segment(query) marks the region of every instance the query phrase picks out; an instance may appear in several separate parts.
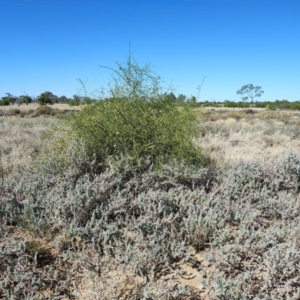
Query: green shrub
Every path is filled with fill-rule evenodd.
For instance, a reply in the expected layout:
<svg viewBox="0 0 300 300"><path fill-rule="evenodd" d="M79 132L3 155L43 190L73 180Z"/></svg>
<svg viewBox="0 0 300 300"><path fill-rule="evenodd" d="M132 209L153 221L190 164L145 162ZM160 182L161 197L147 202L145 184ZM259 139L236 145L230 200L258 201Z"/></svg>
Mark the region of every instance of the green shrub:
<svg viewBox="0 0 300 300"><path fill-rule="evenodd" d="M61 157L62 161L67 161L62 156L74 141L84 144L90 161L95 160L100 163L104 163L108 157L130 156L133 160L135 165L140 166L141 159L147 158L153 164L157 166L166 161L175 159L182 160L190 164L203 164L204 160L198 148L193 144L192 139L196 134L196 123L197 115L195 110L187 103L179 105L175 102L171 101L160 92L159 77L153 75L148 66L141 68L129 57L124 67L118 63L118 70L114 71L118 78L113 78L114 87L109 89L112 97L91 104L85 107L79 112L66 118L60 132L56 129L57 138L53 148L56 157Z"/></svg>
<svg viewBox="0 0 300 300"><path fill-rule="evenodd" d="M263 102L257 102L255 103L255 107L260 108L267 108L268 106L271 102L269 101L265 101Z"/></svg>
<svg viewBox="0 0 300 300"><path fill-rule="evenodd" d="M277 107L278 106L274 103L272 103L268 105L268 109L274 111L276 111Z"/></svg>
<svg viewBox="0 0 300 300"><path fill-rule="evenodd" d="M95 154L98 162L104 162L108 156L114 156L127 155L131 156L136 164L139 165L139 159L148 157L152 163L157 164L161 163L166 160L173 159L185 160L187 163L200 164L204 162L201 153L192 143L192 139L196 132L196 114L189 105L179 106L164 99L159 99L155 101L146 101L139 99L125 99L123 98L97 102L86 107L81 111L67 118L64 128L68 128L59 143L67 144L71 137L77 140L82 140L86 146L88 155L91 159Z"/></svg>
<svg viewBox="0 0 300 300"><path fill-rule="evenodd" d="M227 100L225 101L223 106L229 108L249 108L250 106L250 104L248 103L240 102L236 102Z"/></svg>
<svg viewBox="0 0 300 300"><path fill-rule="evenodd" d="M290 104L290 109L293 110L300 110L300 103L299 102L295 102Z"/></svg>
<svg viewBox="0 0 300 300"><path fill-rule="evenodd" d="M80 101L79 103L76 99L69 99L68 102L69 105L72 106L79 106L80 105Z"/></svg>
<svg viewBox="0 0 300 300"><path fill-rule="evenodd" d="M37 102L41 105L53 104L53 101L51 97L50 98L50 93L51 95L53 94L49 92L46 92L42 93L39 97L38 95Z"/></svg>
<svg viewBox="0 0 300 300"><path fill-rule="evenodd" d="M10 103L9 99L3 99L3 97L1 101L0 99L0 106L6 106L10 105Z"/></svg>

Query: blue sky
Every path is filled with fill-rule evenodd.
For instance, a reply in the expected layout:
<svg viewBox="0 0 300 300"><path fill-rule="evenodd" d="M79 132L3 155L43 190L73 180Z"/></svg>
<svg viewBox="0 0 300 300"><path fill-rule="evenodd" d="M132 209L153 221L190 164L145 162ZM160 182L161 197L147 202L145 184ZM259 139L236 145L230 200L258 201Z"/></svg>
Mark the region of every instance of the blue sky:
<svg viewBox="0 0 300 300"><path fill-rule="evenodd" d="M111 71L99 67L103 65L114 68L117 62L125 62L129 49L129 42L135 59L140 66L149 63L153 71L162 77L166 88L171 87L175 88L175 94L198 95L197 88L205 75L199 100L222 101L227 99L239 101L241 97L235 92L246 84L260 85L265 92L260 100L286 99L291 101L300 100L300 0L129 0L0 0L0 98L7 92L17 96L25 93L32 96L37 96L45 91L50 91L59 96L64 95L70 97L81 92L81 86L77 79L83 80L91 93L102 87L106 88L111 76Z"/></svg>

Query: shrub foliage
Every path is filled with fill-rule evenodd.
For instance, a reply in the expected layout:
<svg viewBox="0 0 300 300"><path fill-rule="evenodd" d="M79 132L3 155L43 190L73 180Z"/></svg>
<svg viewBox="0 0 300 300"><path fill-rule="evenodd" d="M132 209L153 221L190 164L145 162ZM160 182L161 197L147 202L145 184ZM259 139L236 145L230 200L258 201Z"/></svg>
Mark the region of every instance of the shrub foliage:
<svg viewBox="0 0 300 300"><path fill-rule="evenodd" d="M191 164L204 164L200 149L193 144L192 139L196 134L196 113L188 103L178 105L163 94L159 95L159 77L154 77L149 67L141 68L129 57L124 66L118 64L119 68L115 73L117 77L113 79L114 86L110 85L112 98L98 101L85 107L78 113L73 115L66 119L63 128L64 132L57 141L55 147L65 152L74 139L83 142L86 147L87 154L91 160L95 159L103 164L109 156L117 157L123 155L131 156L136 165L140 165L140 160L147 157L153 164L158 165L168 160L173 159L183 160ZM153 87L148 86L152 83Z"/></svg>
<svg viewBox="0 0 300 300"><path fill-rule="evenodd" d="M192 143L192 138L196 133L196 128L195 123L196 117L192 109L187 106L179 107L176 104L168 102L164 98L153 101L145 101L137 98L130 100L122 98L99 102L87 107L77 114L70 117L67 121L67 127L71 129L66 134L71 135L78 139L83 140L87 147L88 153L91 157L94 153L99 161L104 161L109 156L119 156L122 154L130 155L138 165L140 158L148 157L154 164L159 163L166 159L175 158L192 163L202 163L202 157L199 151Z"/></svg>

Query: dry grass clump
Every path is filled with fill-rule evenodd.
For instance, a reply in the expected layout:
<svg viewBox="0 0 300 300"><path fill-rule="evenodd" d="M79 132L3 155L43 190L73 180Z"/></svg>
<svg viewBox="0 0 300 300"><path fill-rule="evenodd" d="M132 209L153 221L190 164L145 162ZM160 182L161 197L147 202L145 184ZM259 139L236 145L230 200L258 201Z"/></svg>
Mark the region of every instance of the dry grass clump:
<svg viewBox="0 0 300 300"><path fill-rule="evenodd" d="M260 110L244 109L235 109L237 108L231 109L217 109L213 108L209 109L207 108L203 108L203 109L199 111L199 119L205 122L213 122L221 120L233 119L238 121L239 120L245 120L249 121L259 117L261 113L261 111Z"/></svg>
<svg viewBox="0 0 300 300"><path fill-rule="evenodd" d="M230 112L226 114L226 118L229 119L241 120L241 119L246 117L244 112Z"/></svg>
<svg viewBox="0 0 300 300"><path fill-rule="evenodd" d="M285 152L290 150L296 152L300 151L300 129L298 125L291 125L282 123L275 120L261 120L257 119L251 123L245 120L237 120L231 118L230 119L204 123L199 126L199 135L194 141L206 149L210 156L215 162L218 167L224 167L228 165L237 164L246 161L262 161L269 157L279 157Z"/></svg>
<svg viewBox="0 0 300 300"><path fill-rule="evenodd" d="M58 123L58 121L54 119L19 119L4 117L6 118L0 118L0 165L2 169L2 174L10 173L19 167L28 166L32 161L33 156L36 154L42 142L41 138L44 133L48 130L50 126Z"/></svg>
<svg viewBox="0 0 300 300"><path fill-rule="evenodd" d="M267 122L271 121L275 121L284 125L294 125L298 124L300 120L300 116L298 112L294 111L284 111L286 110L271 111L264 109L255 108L251 109L227 108L204 108L198 109L199 115L199 120L206 122L212 122L224 120L233 119L237 121L241 120L253 124L258 121L263 121Z"/></svg>
<svg viewBox="0 0 300 300"><path fill-rule="evenodd" d="M78 108L79 107L72 107L72 108L67 104L55 104L50 106L46 105L32 104L28 104L30 105L23 105L19 106L17 105L13 105L5 106L0 109L0 117L7 116L13 116L23 118L33 118L43 116L55 116L59 117L69 113L72 113L77 112L82 109L82 107Z"/></svg>
<svg viewBox="0 0 300 300"><path fill-rule="evenodd" d="M20 114L20 110L17 108L10 108L10 109L5 111L4 115L9 116L15 116Z"/></svg>
<svg viewBox="0 0 300 300"><path fill-rule="evenodd" d="M69 104L57 103L49 105L41 105L37 103L31 103L29 104L24 104L20 105L16 104L12 104L7 106L1 106L1 110L4 111L17 108L18 109L22 112L22 111L26 111L30 110L33 111L37 109L42 106L44 106L49 107L53 109L64 110L71 110L69 109L76 110L81 110L84 105L78 106L72 106L72 108Z"/></svg>

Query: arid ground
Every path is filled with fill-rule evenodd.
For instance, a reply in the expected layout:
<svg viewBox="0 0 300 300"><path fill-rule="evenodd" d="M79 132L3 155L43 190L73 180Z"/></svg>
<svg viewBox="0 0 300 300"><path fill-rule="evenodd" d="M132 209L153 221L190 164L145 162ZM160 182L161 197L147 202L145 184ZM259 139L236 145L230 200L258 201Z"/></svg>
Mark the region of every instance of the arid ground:
<svg viewBox="0 0 300 300"><path fill-rule="evenodd" d="M166 166L159 171L150 169L145 175L130 174L124 175L122 166L131 163L125 161L120 164L120 170L113 167L92 178L84 174L74 179L76 170L71 168L63 177L59 178L49 170L40 173L31 170L48 128L59 125L60 117L42 114L36 117L17 114L0 116L0 299L246 299L300 299L300 200L299 196L300 176L300 112L258 110L248 111L237 109L205 108L199 110L199 131L194 141L210 159L209 165L202 169L189 169L179 164L175 166ZM39 109L37 104L0 107L4 111L17 108L22 111ZM81 109L58 104L50 108L61 110ZM74 158L73 163L79 165L84 158ZM95 201L109 204L97 207Z"/></svg>

